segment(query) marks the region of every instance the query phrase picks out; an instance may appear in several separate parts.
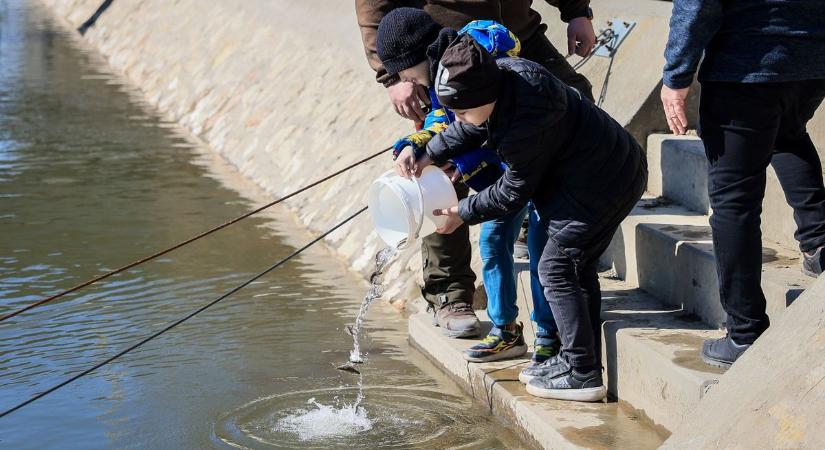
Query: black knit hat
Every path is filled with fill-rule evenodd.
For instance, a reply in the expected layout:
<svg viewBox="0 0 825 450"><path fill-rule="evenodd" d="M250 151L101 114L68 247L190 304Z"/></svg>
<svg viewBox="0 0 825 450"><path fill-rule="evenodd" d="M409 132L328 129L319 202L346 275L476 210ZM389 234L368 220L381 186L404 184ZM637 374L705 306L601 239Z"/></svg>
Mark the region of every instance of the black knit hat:
<svg viewBox="0 0 825 450"><path fill-rule="evenodd" d="M441 59L438 72L435 79L435 89L439 102L450 109L470 109L494 102L497 98L500 85L501 73L492 55L468 35L462 35L450 45Z"/></svg>
<svg viewBox="0 0 825 450"><path fill-rule="evenodd" d="M388 74L395 74L418 64L426 59L426 49L436 38L441 28L425 11L415 8L403 7L394 9L387 14L379 23L376 40L377 53L384 67Z"/></svg>

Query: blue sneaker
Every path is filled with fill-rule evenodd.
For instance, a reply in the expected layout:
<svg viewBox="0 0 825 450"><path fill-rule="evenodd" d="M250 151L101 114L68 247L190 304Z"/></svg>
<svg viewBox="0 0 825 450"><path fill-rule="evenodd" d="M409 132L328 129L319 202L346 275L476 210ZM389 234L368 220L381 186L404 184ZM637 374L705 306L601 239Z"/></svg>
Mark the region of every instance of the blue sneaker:
<svg viewBox="0 0 825 450"><path fill-rule="evenodd" d="M493 327L489 334L478 344L464 351L464 359L471 362L487 362L515 358L522 356L527 352L528 348L524 340L522 331L523 327L521 323L517 323L512 331L508 331L502 328Z"/></svg>

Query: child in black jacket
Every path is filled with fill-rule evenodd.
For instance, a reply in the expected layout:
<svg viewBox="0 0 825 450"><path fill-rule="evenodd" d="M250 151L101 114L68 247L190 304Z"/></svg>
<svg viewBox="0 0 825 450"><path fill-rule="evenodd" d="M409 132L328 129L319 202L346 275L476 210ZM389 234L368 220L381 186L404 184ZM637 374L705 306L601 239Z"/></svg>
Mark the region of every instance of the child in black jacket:
<svg viewBox="0 0 825 450"><path fill-rule="evenodd" d="M605 251L618 227L642 195L647 181L647 168L643 152L632 136L607 114L550 74L540 65L518 58L494 59L472 39L460 38L451 45L442 57L436 80L436 92L441 103L455 111L458 120L431 140L417 165L441 164L466 150L474 149L483 144L496 151L509 168L494 185L460 202L457 207L435 212L449 217L447 223L437 231L448 234L463 223L475 224L496 218L521 208L532 199L550 237L539 262L539 276L558 326L563 352L540 366L525 369L520 379L528 382L527 391L539 397L597 402L605 396L599 355L601 295L597 271L598 258Z"/></svg>

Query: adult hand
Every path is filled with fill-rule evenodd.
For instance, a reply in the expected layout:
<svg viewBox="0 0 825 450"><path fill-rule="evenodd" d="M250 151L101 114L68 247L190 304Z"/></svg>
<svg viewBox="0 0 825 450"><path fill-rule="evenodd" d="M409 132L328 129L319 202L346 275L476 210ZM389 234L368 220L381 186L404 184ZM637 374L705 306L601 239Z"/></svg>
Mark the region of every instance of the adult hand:
<svg viewBox="0 0 825 450"><path fill-rule="evenodd" d="M397 174L403 178L410 179L413 173L415 164L414 151L409 147L405 147L398 155L394 162L394 167Z"/></svg>
<svg viewBox="0 0 825 450"><path fill-rule="evenodd" d="M673 89L663 85L661 91L661 99L669 128L674 134L681 135L685 134L687 130L688 122L685 111L686 105L686 100L690 87L679 89Z"/></svg>
<svg viewBox="0 0 825 450"><path fill-rule="evenodd" d="M592 50L596 42L596 38L591 19L584 17L573 18L569 23L567 28L568 44L568 56L574 53L581 57L587 56Z"/></svg>
<svg viewBox="0 0 825 450"><path fill-rule="evenodd" d="M388 87L387 89L390 100L397 114L407 119L419 122L423 121L426 115L421 106L419 100L429 104L429 100L427 90L424 86L411 82L405 81L401 81Z"/></svg>
<svg viewBox="0 0 825 450"><path fill-rule="evenodd" d="M458 206L445 209L437 209L433 211L433 215L438 216L446 216L447 219L444 225L435 230L440 234L451 234L460 226L464 223L458 213Z"/></svg>

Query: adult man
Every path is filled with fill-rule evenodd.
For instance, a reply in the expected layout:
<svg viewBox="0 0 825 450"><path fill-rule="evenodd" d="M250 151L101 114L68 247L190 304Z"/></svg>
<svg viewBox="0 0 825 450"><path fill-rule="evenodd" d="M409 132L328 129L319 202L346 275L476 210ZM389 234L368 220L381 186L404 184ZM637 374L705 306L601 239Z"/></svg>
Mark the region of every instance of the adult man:
<svg viewBox="0 0 825 450"><path fill-rule="evenodd" d="M557 77L592 100L591 86L585 77L576 73L561 54L554 48L545 35L546 25L542 24L540 15L531 8L532 0L355 0L356 11L368 60L371 66L376 72L376 79L386 87L392 104L399 115L419 123L425 118L424 105L430 103L426 88L411 82L402 82L397 76L386 73L376 52L376 32L381 19L390 11L399 7L410 6L422 8L441 26L458 30L471 20L488 19L501 23L516 34L522 45L521 56L541 64ZM450 236L434 234L422 239L424 283L423 296L434 307L436 323L451 337L471 337L480 331L479 323L472 309L475 275L470 268L471 254L468 225L463 225ZM568 22L568 53L587 56L595 43L595 34L591 23L592 15L588 0L547 0L561 9L563 21ZM462 183L456 183L456 190L460 199L466 197L469 191Z"/></svg>
<svg viewBox="0 0 825 450"><path fill-rule="evenodd" d="M700 355L707 364L727 368L769 327L765 298L761 288L761 243L760 214L766 183L766 167L772 164L794 213L798 228L796 236L804 255L803 270L812 277L821 274L825 261L825 190L819 156L805 128L825 95L825 2L814 0L778 1L756 0L675 0L673 8L661 97L671 130L677 134L684 134L687 123L684 111L685 99L700 59L705 54L698 76L702 86L700 109L700 132L709 162L709 197L713 212L711 223L722 305L727 313L728 336L705 342Z"/></svg>

